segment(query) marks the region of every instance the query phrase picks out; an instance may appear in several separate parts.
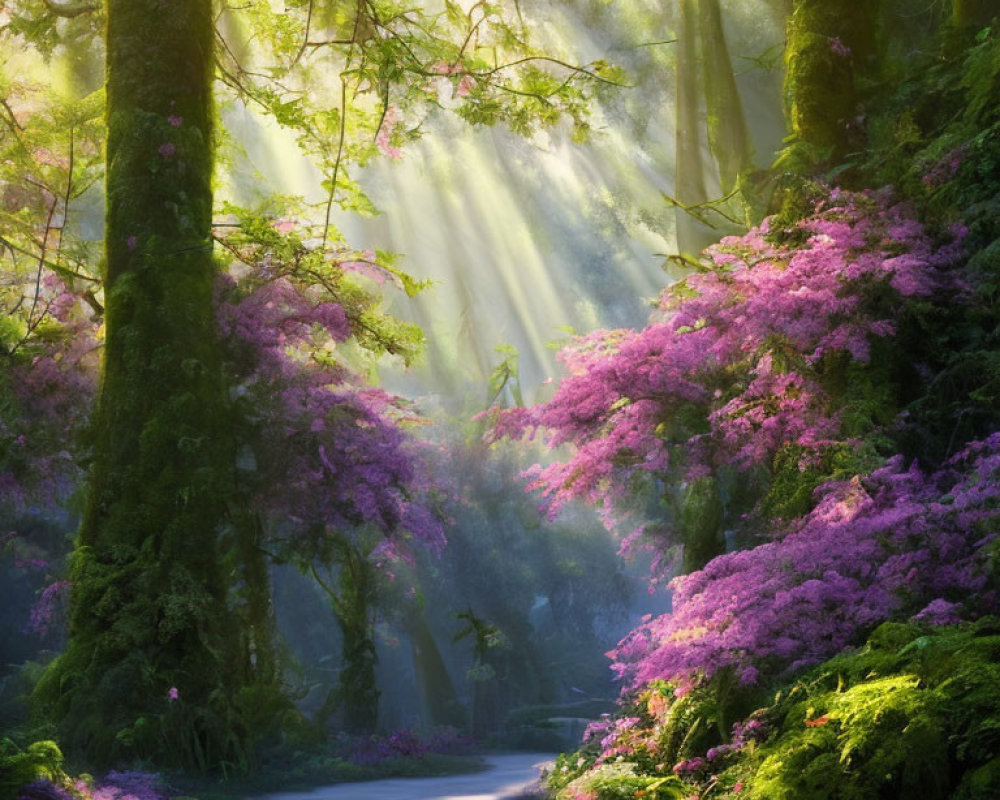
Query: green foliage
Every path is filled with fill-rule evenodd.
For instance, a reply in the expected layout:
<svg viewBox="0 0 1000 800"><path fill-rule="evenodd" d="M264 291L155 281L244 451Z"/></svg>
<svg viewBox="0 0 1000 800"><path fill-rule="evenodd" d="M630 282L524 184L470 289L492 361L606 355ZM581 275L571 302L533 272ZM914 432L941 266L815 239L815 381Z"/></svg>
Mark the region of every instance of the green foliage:
<svg viewBox="0 0 1000 800"><path fill-rule="evenodd" d="M319 166L328 198L325 219L329 227L331 205L368 215L377 211L356 181L354 171L381 153L399 158L403 145L422 135L425 121L433 109L449 109L471 124L504 125L523 136L567 119L578 139L587 136L588 103L598 88L623 85L623 73L603 60L579 67L532 46L523 22L499 3L475 2L467 7L445 0L417 7L394 0L330 4L298 3L277 12L268 0L255 0L223 11L224 46L220 68L221 79L239 101L256 106L294 133L302 150ZM340 76L331 86L327 75Z"/></svg>
<svg viewBox="0 0 1000 800"><path fill-rule="evenodd" d="M226 203L221 211L232 221L224 234L216 234L216 239L235 264L267 264L269 269L260 272L259 281L288 279L338 305L343 309L354 333L353 339L369 360L387 354L401 358L405 364L411 364L423 348L424 335L418 326L398 319L384 312L382 294L377 290L378 282L391 282L410 297L430 287L430 283L416 279L397 267L395 254L384 251L358 251L348 246L335 231L327 232L331 242L323 248L315 245L322 231L289 222L300 209L298 202L291 198L272 197L262 206L252 209ZM319 359L331 357L325 348L317 347L311 357ZM256 287L244 280L244 290L249 291ZM282 222L288 223L288 230L282 230Z"/></svg>
<svg viewBox="0 0 1000 800"><path fill-rule="evenodd" d="M63 755L56 743L51 741L37 741L22 749L12 739L4 737L0 742L0 800L13 800L18 790L24 785L33 781L43 779L58 783L67 779L62 767Z"/></svg>
<svg viewBox="0 0 1000 800"><path fill-rule="evenodd" d="M1000 775L994 762L1000 743L1000 628L996 619L985 619L976 624L929 630L910 624L886 623L874 632L865 648L833 658L777 694L774 704L759 713L773 728L765 741L742 749L735 764L726 770L719 784L745 783L740 796L762 800L832 800L837 797L863 800L894 797L953 798L988 800L1000 793Z"/></svg>
<svg viewBox="0 0 1000 800"><path fill-rule="evenodd" d="M571 798L586 797L595 800L630 800L637 797L644 797L653 800L680 800L690 796L692 788L673 775L656 777L637 774L633 765L626 763L610 763L601 765L568 783L556 794L556 798Z"/></svg>

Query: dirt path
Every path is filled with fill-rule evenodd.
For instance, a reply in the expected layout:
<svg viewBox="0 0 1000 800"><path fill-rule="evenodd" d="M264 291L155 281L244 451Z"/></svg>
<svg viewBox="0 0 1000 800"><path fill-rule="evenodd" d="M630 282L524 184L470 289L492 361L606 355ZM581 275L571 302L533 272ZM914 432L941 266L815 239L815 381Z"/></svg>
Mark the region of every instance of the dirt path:
<svg viewBox="0 0 1000 800"><path fill-rule="evenodd" d="M510 800L521 796L537 779L540 765L552 761L552 754L517 753L517 754L490 756L485 759L490 769L476 774L425 778L397 778L365 782L339 784L310 791L270 794L258 800Z"/></svg>

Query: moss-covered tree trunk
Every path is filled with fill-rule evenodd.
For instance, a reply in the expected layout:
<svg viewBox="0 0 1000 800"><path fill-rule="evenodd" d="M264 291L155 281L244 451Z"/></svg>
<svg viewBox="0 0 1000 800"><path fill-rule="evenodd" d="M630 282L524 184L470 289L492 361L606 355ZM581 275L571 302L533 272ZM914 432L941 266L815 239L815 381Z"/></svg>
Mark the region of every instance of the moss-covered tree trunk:
<svg viewBox="0 0 1000 800"><path fill-rule="evenodd" d="M212 255L213 25L212 0L107 0L107 97L106 340L101 386L94 418L89 497L74 556L69 645L39 688L38 699L60 718L67 743L95 763L132 755L197 767L239 759L244 735L229 699L239 690L238 637L227 603L227 581L220 566L218 534L228 488L225 464L225 398L218 360L212 301L216 269Z"/></svg>
<svg viewBox="0 0 1000 800"><path fill-rule="evenodd" d="M380 692L377 687L376 675L377 655L374 638L374 618L377 577L374 566L364 551L345 537L330 533L331 555L337 571L336 587L332 586L322 579L315 565L311 565L312 575L329 596L332 611L342 635L342 662L338 685L331 693L320 712L320 722L324 723L338 707L342 710L342 728L350 733L369 734L376 730Z"/></svg>
<svg viewBox="0 0 1000 800"><path fill-rule="evenodd" d="M686 574L703 568L709 561L725 552L724 525L725 521L724 506L718 480L713 476L706 476L693 481L684 491L681 499L678 519L683 547L683 573Z"/></svg>
<svg viewBox="0 0 1000 800"><path fill-rule="evenodd" d="M1000 5L994 0L952 0L952 17L954 25L961 27L976 25L985 26L995 17L1000 17Z"/></svg>
<svg viewBox="0 0 1000 800"><path fill-rule="evenodd" d="M231 533L233 545L229 554L229 571L236 579L238 586L234 594L237 599L241 641L241 659L244 669L243 680L249 684L276 688L280 679L279 661L275 646L277 635L269 576L269 557L265 550L266 530L261 514L247 505L242 507L230 506L229 517L233 522Z"/></svg>
<svg viewBox="0 0 1000 800"><path fill-rule="evenodd" d="M875 51L875 34L878 1L860 3L855 0L796 0L786 31L786 64L785 98L790 127L799 144L807 149L810 161L827 162L840 160L858 144L863 127L859 106L860 96L856 76L867 69Z"/></svg>

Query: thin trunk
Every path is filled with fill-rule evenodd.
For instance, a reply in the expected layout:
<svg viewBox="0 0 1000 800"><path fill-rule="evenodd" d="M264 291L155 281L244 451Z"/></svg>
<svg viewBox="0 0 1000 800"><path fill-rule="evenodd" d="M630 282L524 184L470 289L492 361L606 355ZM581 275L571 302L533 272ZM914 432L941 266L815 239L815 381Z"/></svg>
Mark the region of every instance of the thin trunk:
<svg viewBox="0 0 1000 800"><path fill-rule="evenodd" d="M344 727L349 733L365 734L372 733L376 730L380 694L376 684L375 670L377 659L374 637L373 610L374 580L373 567L363 555L354 551L341 572L340 582L345 613L338 619L343 637L343 662L340 680L340 690L344 706Z"/></svg>
<svg viewBox="0 0 1000 800"><path fill-rule="evenodd" d="M236 562L233 568L234 573L239 576L241 585L239 595L243 605L240 633L243 638L242 650L246 681L257 685L276 686L280 677L275 646L277 636L273 608L268 567L268 558L263 548L265 533L264 525L259 512L245 510L236 512L234 528Z"/></svg>
<svg viewBox="0 0 1000 800"><path fill-rule="evenodd" d="M697 15L694 0L679 0L680 19L678 32L676 74L676 120L675 199L683 206L698 205L708 199L704 178L704 168L701 150L702 139L699 112L700 69L697 51ZM682 253L697 253L716 237L709 228L682 209L678 209L676 221L676 234L678 250Z"/></svg>
<svg viewBox="0 0 1000 800"><path fill-rule="evenodd" d="M344 731L356 734L370 734L376 730L380 692L377 687L376 678L377 653L374 640L374 609L376 582L375 568L360 549L344 537L331 533L337 579L334 586L322 579L314 564L311 568L313 576L330 598L332 611L342 635L342 662L338 685L329 695L318 715L318 721L323 725L340 707Z"/></svg>
<svg viewBox="0 0 1000 800"><path fill-rule="evenodd" d="M741 98L737 87L724 31L719 0L699 0L699 16L701 39L701 52L703 56L709 144L718 167L722 191L725 195L736 188L739 177L752 167L752 146Z"/></svg>
<svg viewBox="0 0 1000 800"><path fill-rule="evenodd" d="M429 625L422 610L415 610L410 619L410 630L412 654L417 681L420 688L424 706L432 724L436 726L465 726L465 711L462 707L453 683Z"/></svg>

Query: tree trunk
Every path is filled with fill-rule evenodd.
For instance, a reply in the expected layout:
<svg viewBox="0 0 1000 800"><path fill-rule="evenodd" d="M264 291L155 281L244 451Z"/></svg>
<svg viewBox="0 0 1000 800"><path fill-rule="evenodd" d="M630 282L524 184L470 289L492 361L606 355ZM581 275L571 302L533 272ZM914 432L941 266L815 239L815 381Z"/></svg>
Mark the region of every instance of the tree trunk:
<svg viewBox="0 0 1000 800"><path fill-rule="evenodd" d="M268 557L264 550L265 532L264 522L259 512L245 509L232 510L234 546L232 571L240 584L237 596L241 602L240 627L242 661L245 669L244 680L249 684L276 687L280 678L278 660L275 645L277 635L271 594Z"/></svg>
<svg viewBox="0 0 1000 800"><path fill-rule="evenodd" d="M701 569L711 560L725 551L725 543L723 527L725 518L723 504L717 479L710 476L695 480L686 490L682 499L679 518L683 545L683 574Z"/></svg>
<svg viewBox="0 0 1000 800"><path fill-rule="evenodd" d="M861 133L863 122L859 117L859 98L855 82L856 69L867 69L875 51L875 23L877 2L858 3L853 0L795 0L793 13L787 24L785 97L790 126L796 138L812 152L812 160L829 162L838 160L848 153Z"/></svg>
<svg viewBox="0 0 1000 800"><path fill-rule="evenodd" d="M737 87L724 31L719 0L699 0L699 16L707 114L709 145L718 166L721 188L725 195L737 187L739 176L752 167L752 146L742 103Z"/></svg>
<svg viewBox="0 0 1000 800"><path fill-rule="evenodd" d="M373 565L357 548L345 543L345 556L340 568L338 584L340 592L339 608L334 609L342 635L342 664L338 692L344 711L344 730L354 734L368 734L376 732L380 692L377 687L375 670L377 659L374 637L373 605L375 598L375 577Z"/></svg>
<svg viewBox="0 0 1000 800"><path fill-rule="evenodd" d="M675 198L683 207L704 203L708 198L704 177L704 168L701 149L702 138L699 111L700 70L697 43L697 14L694 0L679 0L680 22L678 32L676 72ZM678 251L687 254L696 254L718 237L712 229L682 209L678 209L676 220L676 235Z"/></svg>
<svg viewBox="0 0 1000 800"><path fill-rule="evenodd" d="M244 733L235 722L229 698L239 687L238 638L227 603L227 581L220 567L217 538L228 483L225 459L225 395L220 375L213 313L214 265L211 241L213 148L212 120L213 22L211 0L172 0L167 10L161 0L107 0L107 216L105 249L106 340L101 385L93 424L89 495L74 556L69 645L39 688L38 697L60 718L70 746L96 764L123 757L141 757L202 768L223 760L240 761Z"/></svg>
<svg viewBox="0 0 1000 800"><path fill-rule="evenodd" d="M466 715L433 634L421 609L416 609L411 614L409 623L412 654L417 681L420 688L424 707L432 725L464 727Z"/></svg>
<svg viewBox="0 0 1000 800"><path fill-rule="evenodd" d="M995 17L1000 16L1000 10L994 0L952 0L952 17L953 23L956 27L979 26L985 26Z"/></svg>

